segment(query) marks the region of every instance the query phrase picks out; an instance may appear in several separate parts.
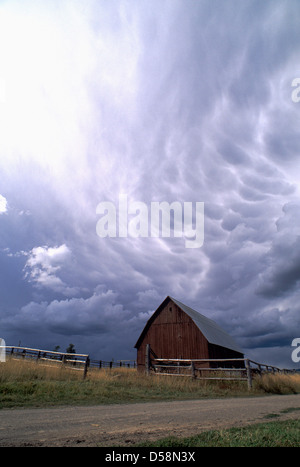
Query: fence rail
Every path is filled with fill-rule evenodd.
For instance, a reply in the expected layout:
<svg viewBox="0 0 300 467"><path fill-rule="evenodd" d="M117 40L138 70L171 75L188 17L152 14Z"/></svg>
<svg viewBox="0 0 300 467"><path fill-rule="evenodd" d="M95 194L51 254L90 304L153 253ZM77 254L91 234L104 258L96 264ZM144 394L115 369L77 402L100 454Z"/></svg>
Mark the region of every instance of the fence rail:
<svg viewBox="0 0 300 467"><path fill-rule="evenodd" d="M150 346L146 347L145 365L147 374L188 377L195 379L210 380L227 380L246 381L250 390L253 384L253 376L257 374L261 376L265 373L294 373L296 370L283 369L273 366L256 362L247 358L223 359L175 359L159 358L153 357Z"/></svg>
<svg viewBox="0 0 300 467"><path fill-rule="evenodd" d="M129 368L136 368L136 362L132 360L119 360L115 361L91 360L88 354L67 353L22 347L12 346L5 346L6 356L16 359L27 359L38 362L43 361L50 363L61 364L75 370L83 370L83 378L85 379L87 375L88 369L92 368L103 369L108 369L124 367Z"/></svg>
<svg viewBox="0 0 300 467"><path fill-rule="evenodd" d="M114 360L110 361L98 360L90 360L90 367L94 368L103 369L108 368L108 369L124 367L122 368L136 368L136 362L133 360L118 360L114 361Z"/></svg>

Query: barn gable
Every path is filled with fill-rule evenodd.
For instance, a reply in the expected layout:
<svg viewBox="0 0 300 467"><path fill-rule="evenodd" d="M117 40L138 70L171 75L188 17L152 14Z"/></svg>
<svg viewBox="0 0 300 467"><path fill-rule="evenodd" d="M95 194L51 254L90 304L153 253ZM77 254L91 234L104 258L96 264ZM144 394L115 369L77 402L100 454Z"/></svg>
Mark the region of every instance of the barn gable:
<svg viewBox="0 0 300 467"><path fill-rule="evenodd" d="M196 311L171 297L169 298L175 303L186 313L187 313L205 337L210 344L213 344L230 349L240 353L242 353L242 351L232 337L228 334L221 328L212 320L208 318Z"/></svg>
<svg viewBox="0 0 300 467"><path fill-rule="evenodd" d="M206 358L238 358L243 357L242 351L232 338L212 320L207 318L198 312L180 302L172 297L168 296L161 304L148 320L140 336L135 345L137 349L138 353L137 357L138 367L144 365L146 344L150 344L150 346L157 358L189 358L193 359Z"/></svg>

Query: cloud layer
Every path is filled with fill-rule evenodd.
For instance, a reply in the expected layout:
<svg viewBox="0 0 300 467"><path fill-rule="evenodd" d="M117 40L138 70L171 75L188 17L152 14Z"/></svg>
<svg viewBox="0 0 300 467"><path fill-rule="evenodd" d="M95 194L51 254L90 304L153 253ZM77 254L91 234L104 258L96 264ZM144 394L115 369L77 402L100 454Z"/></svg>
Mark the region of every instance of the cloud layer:
<svg viewBox="0 0 300 467"><path fill-rule="evenodd" d="M89 0L84 2L64 0L41 5L31 0L12 0L0 4L0 82L5 90L0 101L0 225L1 291L3 299L0 309L0 335L9 343L52 348L56 345L67 346L71 340L79 352L91 352L95 358L131 358L135 356L133 347L149 315L169 294L215 320L232 335L251 358L292 367L290 344L300 328L298 288L300 278L299 229L299 119L300 105L292 100L292 81L300 75L298 2L248 1L234 2L166 0L105 2ZM181 238L99 238L96 232L98 204L103 201L117 203L120 194L127 194L129 202L140 201L149 206L152 201L205 202L205 234L203 248L188 250Z"/></svg>

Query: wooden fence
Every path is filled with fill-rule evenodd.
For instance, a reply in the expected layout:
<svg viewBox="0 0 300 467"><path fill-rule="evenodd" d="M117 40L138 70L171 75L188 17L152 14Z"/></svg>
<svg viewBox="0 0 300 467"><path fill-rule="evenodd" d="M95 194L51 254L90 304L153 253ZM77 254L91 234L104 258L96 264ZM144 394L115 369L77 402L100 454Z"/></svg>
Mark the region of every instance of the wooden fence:
<svg viewBox="0 0 300 467"><path fill-rule="evenodd" d="M62 364L74 370L83 370L83 377L85 380L89 368L108 369L124 367L129 368L136 368L136 362L132 360L105 361L101 360L91 360L88 354L66 353L37 349L23 347L9 346L5 346L6 355L14 359L27 359L38 362L43 361L55 364Z"/></svg>
<svg viewBox="0 0 300 467"><path fill-rule="evenodd" d="M253 376L257 374L260 376L265 373L294 373L296 370L281 369L274 366L258 363L247 358L229 359L166 359L153 357L149 344L146 348L145 364L146 373L155 375L178 376L192 377L193 379L214 380L246 381L250 390L252 388ZM86 378L89 368L102 369L108 369L124 367L127 368L136 368L136 362L133 360L121 360L113 361L93 360L86 354L67 353L22 347L12 346L5 346L6 355L16 359L29 359L38 362L43 361L55 364L61 364L75 370L82 370L84 379Z"/></svg>
<svg viewBox="0 0 300 467"><path fill-rule="evenodd" d="M90 360L90 365L88 365L92 368L104 369L106 368L110 369L115 368L136 368L136 361L134 360L118 360L114 361L114 360L110 361L96 360Z"/></svg>
<svg viewBox="0 0 300 467"><path fill-rule="evenodd" d="M211 380L227 380L246 381L250 390L253 384L253 376L257 374L261 376L265 373L294 373L296 370L281 369L274 366L258 363L247 358L223 359L174 359L152 358L150 346L147 345L146 350L145 363L146 373L157 375L188 376L194 379Z"/></svg>

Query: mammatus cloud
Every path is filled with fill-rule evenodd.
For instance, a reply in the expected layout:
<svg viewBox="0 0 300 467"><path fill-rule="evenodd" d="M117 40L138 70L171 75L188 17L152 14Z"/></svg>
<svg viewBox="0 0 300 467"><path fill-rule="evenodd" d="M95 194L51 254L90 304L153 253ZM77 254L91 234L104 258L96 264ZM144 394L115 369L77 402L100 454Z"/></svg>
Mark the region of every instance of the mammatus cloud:
<svg viewBox="0 0 300 467"><path fill-rule="evenodd" d="M5 81L5 100L0 98L0 191L0 288L2 299L0 306L0 335L13 344L22 339L29 346L53 346L72 338L78 350L103 358L134 356L133 346L149 315L167 295L171 295L215 320L235 337L248 355L260 360L290 363L289 346L299 327L299 176L299 103L292 99L293 82L300 74L298 0L275 4L271 1L218 2L214 0L194 2L179 0L148 1L140 0L113 2L87 0L84 4L67 0L51 3L11 0L0 5L0 83ZM95 209L102 201L117 204L120 194L126 194L129 201L142 203L150 209L151 202L204 202L205 232L202 248L188 250L180 238L99 238L96 228L99 217Z"/></svg>
<svg viewBox="0 0 300 467"><path fill-rule="evenodd" d="M300 225L299 221L300 207L299 203L290 202L284 205L283 210L283 216L279 218L276 224L277 232L271 247L266 256L266 268L261 274L259 280L259 285L256 292L267 298L274 299L277 297L283 297L292 296L295 292L300 279L300 240L299 231Z"/></svg>

